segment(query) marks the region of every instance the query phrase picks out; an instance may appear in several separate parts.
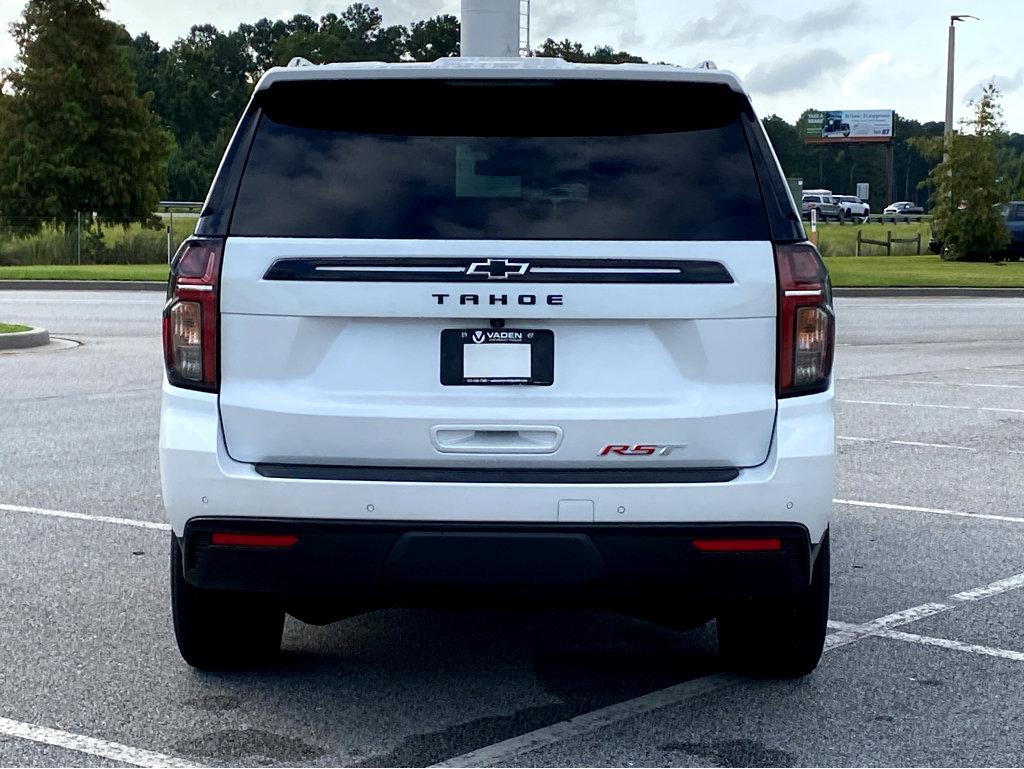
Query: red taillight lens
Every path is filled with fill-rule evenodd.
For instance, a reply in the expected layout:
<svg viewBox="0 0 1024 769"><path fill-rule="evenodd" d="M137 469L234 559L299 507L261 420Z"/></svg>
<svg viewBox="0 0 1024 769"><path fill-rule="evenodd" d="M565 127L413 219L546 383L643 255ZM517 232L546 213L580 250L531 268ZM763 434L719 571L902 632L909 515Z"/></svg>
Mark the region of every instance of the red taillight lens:
<svg viewBox="0 0 1024 769"><path fill-rule="evenodd" d="M706 552L752 552L777 551L781 549L781 540L777 538L726 538L722 539L693 539L693 544L696 549Z"/></svg>
<svg viewBox="0 0 1024 769"><path fill-rule="evenodd" d="M777 389L780 398L825 391L829 385L833 361L835 325L830 282L826 268L816 248L808 243L777 245L775 250L779 295L778 336L778 366Z"/></svg>
<svg viewBox="0 0 1024 769"><path fill-rule="evenodd" d="M298 536L294 535L248 533L230 532L212 532L211 537L211 544L219 546L263 547L276 548L290 547L298 542Z"/></svg>
<svg viewBox="0 0 1024 769"><path fill-rule="evenodd" d="M168 299L163 312L163 335L165 366L168 381L175 386L216 392L218 385L218 340L219 322L218 287L223 241L216 239L193 238L184 242L172 261L168 289Z"/></svg>

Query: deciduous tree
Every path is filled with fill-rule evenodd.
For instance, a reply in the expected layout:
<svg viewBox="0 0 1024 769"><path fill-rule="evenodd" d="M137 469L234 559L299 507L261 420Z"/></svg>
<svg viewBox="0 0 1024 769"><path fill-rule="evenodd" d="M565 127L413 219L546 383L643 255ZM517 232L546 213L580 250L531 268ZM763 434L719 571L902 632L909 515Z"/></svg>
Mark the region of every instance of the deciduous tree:
<svg viewBox="0 0 1024 769"><path fill-rule="evenodd" d="M10 27L19 49L18 66L3 76L11 95L5 98L4 118L0 124L0 211L26 229L37 229L46 221L73 222L78 211L95 212L106 223L147 219L166 188L166 163L173 142L150 109L151 96L137 94L136 80L128 63L120 27L100 16L105 7L100 0L29 0L21 19Z"/></svg>
<svg viewBox="0 0 1024 769"><path fill-rule="evenodd" d="M975 103L973 116L961 122L961 130L953 133L947 143L940 138L916 142L925 151L936 157L946 151L947 157L932 170L927 178L933 187L932 200L933 223L938 238L943 244L943 257L951 259L978 260L992 259L1009 241L1010 236L1002 216L1001 207L1009 195L1009 180L999 172L998 156L999 144L1006 139L998 90L990 83Z"/></svg>

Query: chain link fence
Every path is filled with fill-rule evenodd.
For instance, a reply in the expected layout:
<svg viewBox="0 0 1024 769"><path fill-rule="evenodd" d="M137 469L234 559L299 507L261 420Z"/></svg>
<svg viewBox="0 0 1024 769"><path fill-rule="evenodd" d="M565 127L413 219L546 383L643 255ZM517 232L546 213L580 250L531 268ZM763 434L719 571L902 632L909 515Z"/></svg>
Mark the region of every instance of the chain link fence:
<svg viewBox="0 0 1024 769"><path fill-rule="evenodd" d="M163 201L155 212L145 221L100 222L90 213L80 212L68 223L55 222L50 218L0 216L0 265L115 264L152 264L167 263L182 241L192 234L202 203Z"/></svg>

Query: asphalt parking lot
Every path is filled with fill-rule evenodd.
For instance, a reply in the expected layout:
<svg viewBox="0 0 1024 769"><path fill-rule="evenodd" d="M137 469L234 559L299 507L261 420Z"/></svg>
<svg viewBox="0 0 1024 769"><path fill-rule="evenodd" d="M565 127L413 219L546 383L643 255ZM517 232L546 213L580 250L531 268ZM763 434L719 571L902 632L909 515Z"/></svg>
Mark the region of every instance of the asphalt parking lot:
<svg viewBox="0 0 1024 769"><path fill-rule="evenodd" d="M1019 765L1024 759L1024 508L1020 469L1024 450L1024 299L839 299L838 398L839 469L833 518L832 634L822 664L812 676L798 681L753 680L720 673L712 628L679 633L611 614L474 615L398 610L376 612L321 628L288 620L281 667L261 673L203 675L185 666L174 647L167 584L168 534L163 524L157 458L160 368L159 293L0 291L0 318L47 326L53 335L82 343L69 349L0 356L0 764L105 766L210 765L694 765Z"/></svg>

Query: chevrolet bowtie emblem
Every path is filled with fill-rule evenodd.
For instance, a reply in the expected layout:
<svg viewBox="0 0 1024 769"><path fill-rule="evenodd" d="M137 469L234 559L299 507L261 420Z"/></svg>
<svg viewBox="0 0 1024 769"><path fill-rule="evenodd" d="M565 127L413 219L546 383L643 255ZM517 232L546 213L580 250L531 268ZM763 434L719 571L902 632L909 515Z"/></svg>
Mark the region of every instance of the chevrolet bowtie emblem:
<svg viewBox="0 0 1024 769"><path fill-rule="evenodd" d="M513 277L526 275L529 269L529 263L521 262L514 262L504 259L488 259L484 261L471 263L466 270L466 274L472 276L486 276L488 280L503 280Z"/></svg>

